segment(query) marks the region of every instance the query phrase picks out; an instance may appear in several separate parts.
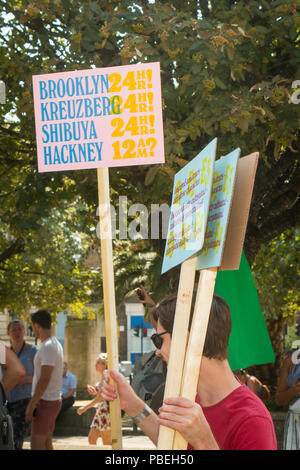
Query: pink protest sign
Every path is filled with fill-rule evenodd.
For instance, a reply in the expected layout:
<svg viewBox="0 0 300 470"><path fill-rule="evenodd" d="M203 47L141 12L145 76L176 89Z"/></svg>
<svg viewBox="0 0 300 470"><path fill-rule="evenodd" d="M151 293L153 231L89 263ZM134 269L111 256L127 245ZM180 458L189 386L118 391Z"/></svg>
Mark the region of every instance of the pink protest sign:
<svg viewBox="0 0 300 470"><path fill-rule="evenodd" d="M38 75L33 76L33 87L38 164L38 172L47 172L120 166L143 165L164 163L164 147L160 74L160 63L143 64Z"/></svg>

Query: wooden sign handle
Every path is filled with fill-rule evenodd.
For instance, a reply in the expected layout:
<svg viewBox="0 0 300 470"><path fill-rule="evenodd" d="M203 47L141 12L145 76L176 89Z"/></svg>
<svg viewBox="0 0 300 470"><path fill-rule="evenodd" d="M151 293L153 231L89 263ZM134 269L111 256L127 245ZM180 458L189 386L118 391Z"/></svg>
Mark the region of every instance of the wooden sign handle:
<svg viewBox="0 0 300 470"><path fill-rule="evenodd" d="M195 306L189 339L184 368L182 379L181 390L180 396L187 398L194 401L196 396L199 375L202 355L205 341L208 323L214 291L217 272L217 267L200 271L200 277L198 285L196 301ZM175 432L173 447L174 450L187 450L187 443L180 433Z"/></svg>
<svg viewBox="0 0 300 470"><path fill-rule="evenodd" d="M189 321L194 286L196 269L197 256L193 256L182 263L181 268L177 299L176 309L173 327L171 349L168 364L168 369L164 397L176 397L180 396L180 391L187 340L188 325ZM164 450L172 450L175 431L164 426L160 426L157 449Z"/></svg>
<svg viewBox="0 0 300 470"><path fill-rule="evenodd" d="M103 291L105 320L106 342L107 347L108 365L109 369L119 370L118 336L115 295L115 290L113 266L112 236L111 225L110 199L109 190L109 177L108 168L97 168L98 187L99 209L101 248L101 264L103 283ZM110 403L110 415L111 427L112 449L122 450L122 426L121 413L119 399Z"/></svg>

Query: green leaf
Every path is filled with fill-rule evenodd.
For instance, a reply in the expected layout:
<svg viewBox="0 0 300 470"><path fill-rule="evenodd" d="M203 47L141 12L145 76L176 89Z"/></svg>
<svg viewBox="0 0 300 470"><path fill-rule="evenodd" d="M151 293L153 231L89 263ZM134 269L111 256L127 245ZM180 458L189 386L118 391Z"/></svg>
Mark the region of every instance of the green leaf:
<svg viewBox="0 0 300 470"><path fill-rule="evenodd" d="M224 83L219 77L215 76L214 75L214 80L217 86L218 87L223 90L226 90L227 88L227 87Z"/></svg>

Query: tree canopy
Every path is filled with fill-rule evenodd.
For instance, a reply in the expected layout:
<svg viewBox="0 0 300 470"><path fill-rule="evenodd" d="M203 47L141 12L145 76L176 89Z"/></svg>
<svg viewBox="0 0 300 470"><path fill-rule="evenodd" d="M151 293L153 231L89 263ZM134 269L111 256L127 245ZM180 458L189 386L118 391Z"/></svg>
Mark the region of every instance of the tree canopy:
<svg viewBox="0 0 300 470"><path fill-rule="evenodd" d="M299 265L299 248L300 234L299 227L292 230L288 230L266 244L262 245L256 256L253 266L253 272L259 296L262 309L272 337L274 347L279 354L282 350L281 338L284 332L286 325L292 325L300 312Z"/></svg>
<svg viewBox="0 0 300 470"><path fill-rule="evenodd" d="M0 78L6 84L6 103L0 106L1 119L0 126L0 251L1 307L12 307L21 302L25 291L28 305L44 294L55 310L70 302L60 285L84 300L91 290L82 256L98 243L95 236L97 196L96 172L92 171L38 174L37 169L31 75L142 62L160 61L161 68L166 164L110 170L112 204L117 206L119 195L127 195L129 202L170 204L174 174L191 159L214 137L218 137L218 157L240 146L242 156L255 151L261 152L245 243L246 256L251 264L261 245L299 224L299 106L293 102L293 82L300 76L299 19L299 5L291 0L220 0L162 1L94 0L0 0ZM122 287L150 275L153 288L171 287L178 273L175 269L160 279L160 267L165 240L149 240L136 243L116 241L117 272L124 277L124 269L131 266L128 282L118 286L120 296L124 293ZM79 245L82 257L72 258L70 249L76 249L73 243L63 242L63 232L70 241L72 231L83 234L84 243ZM47 272L52 274L48 284L44 284L46 266L37 265L41 257L48 263ZM136 257L138 250L148 256L147 269L143 270L144 256ZM68 234L63 231L70 222L69 216L73 219ZM60 298L56 305L53 292ZM42 269L43 275L33 274Z"/></svg>

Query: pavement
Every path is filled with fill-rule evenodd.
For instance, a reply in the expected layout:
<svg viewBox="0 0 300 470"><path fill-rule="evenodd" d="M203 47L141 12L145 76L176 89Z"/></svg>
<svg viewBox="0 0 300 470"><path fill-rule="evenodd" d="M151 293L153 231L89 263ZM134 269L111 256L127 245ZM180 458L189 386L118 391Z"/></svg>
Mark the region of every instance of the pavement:
<svg viewBox="0 0 300 470"><path fill-rule="evenodd" d="M102 438L98 439L97 445L89 445L88 442L87 436L59 436L53 438L53 444L54 450L105 450L107 451L112 450L112 447L107 445L103 445L101 439ZM122 437L122 450L126 451L141 450L155 450L156 448L152 442L150 441L148 437L144 436L127 435ZM23 445L23 449L30 449L30 440L31 439L27 438Z"/></svg>
<svg viewBox="0 0 300 470"><path fill-rule="evenodd" d="M126 450L130 451L135 450L156 450L155 446L149 438L143 434L139 428L136 434L133 433L132 422L125 414L122 421L122 450ZM108 445L103 445L101 437L99 438L96 445L89 445L87 435L77 436L69 436L53 436L53 444L54 450L103 450L107 451L112 450L112 447ZM23 449L25 450L30 450L30 437L24 440ZM73 406L83 406L89 401L76 401Z"/></svg>

